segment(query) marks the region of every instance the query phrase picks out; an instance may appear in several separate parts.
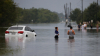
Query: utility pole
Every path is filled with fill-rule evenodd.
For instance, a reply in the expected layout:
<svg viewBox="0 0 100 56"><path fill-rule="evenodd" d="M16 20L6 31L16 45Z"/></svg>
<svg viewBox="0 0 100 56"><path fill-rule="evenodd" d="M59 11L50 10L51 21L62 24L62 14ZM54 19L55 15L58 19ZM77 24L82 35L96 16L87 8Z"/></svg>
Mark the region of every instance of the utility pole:
<svg viewBox="0 0 100 56"><path fill-rule="evenodd" d="M67 11L67 2L64 6L65 14L65 21L66 19L65 27L67 24L67 16L68 18Z"/></svg>
<svg viewBox="0 0 100 56"><path fill-rule="evenodd" d="M68 8L68 20L69 18L69 6Z"/></svg>
<svg viewBox="0 0 100 56"><path fill-rule="evenodd" d="M64 6L65 14L65 19L67 19L67 2Z"/></svg>
<svg viewBox="0 0 100 56"><path fill-rule="evenodd" d="M70 16L71 14L71 1L70 3ZM71 21L71 18L70 19Z"/></svg>
<svg viewBox="0 0 100 56"><path fill-rule="evenodd" d="M83 23L83 0L82 1L82 25Z"/></svg>
<svg viewBox="0 0 100 56"><path fill-rule="evenodd" d="M98 12L98 0L97 1L97 6L96 4L97 10L95 11ZM98 23L97 20L98 16L97 18L97 13L96 14L96 23Z"/></svg>
<svg viewBox="0 0 100 56"><path fill-rule="evenodd" d="M67 11L67 2L66 5L66 20L68 16Z"/></svg>
<svg viewBox="0 0 100 56"><path fill-rule="evenodd" d="M98 13L98 0L97 1L97 11ZM97 18L96 19L98 18L98 14L97 13Z"/></svg>
<svg viewBox="0 0 100 56"><path fill-rule="evenodd" d="M71 1L70 3L70 16L71 14Z"/></svg>

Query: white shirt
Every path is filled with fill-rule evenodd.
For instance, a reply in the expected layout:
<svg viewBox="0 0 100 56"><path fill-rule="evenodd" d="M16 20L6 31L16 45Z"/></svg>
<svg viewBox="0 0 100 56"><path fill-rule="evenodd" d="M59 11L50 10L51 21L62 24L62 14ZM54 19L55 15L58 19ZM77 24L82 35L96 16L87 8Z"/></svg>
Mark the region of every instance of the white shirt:
<svg viewBox="0 0 100 56"><path fill-rule="evenodd" d="M84 24L84 27L88 26L86 25L88 24Z"/></svg>
<svg viewBox="0 0 100 56"><path fill-rule="evenodd" d="M82 30L84 30L84 25L82 25Z"/></svg>

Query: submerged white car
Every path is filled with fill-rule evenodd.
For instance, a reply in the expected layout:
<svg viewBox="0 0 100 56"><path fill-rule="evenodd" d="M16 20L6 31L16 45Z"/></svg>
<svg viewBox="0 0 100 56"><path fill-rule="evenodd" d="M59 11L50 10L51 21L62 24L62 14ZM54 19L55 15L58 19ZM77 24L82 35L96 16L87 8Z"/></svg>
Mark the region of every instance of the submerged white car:
<svg viewBox="0 0 100 56"><path fill-rule="evenodd" d="M14 25L16 26L12 26L8 28L5 32L5 37L35 37L36 36L36 32L35 34L34 29L33 31L30 27L21 25Z"/></svg>

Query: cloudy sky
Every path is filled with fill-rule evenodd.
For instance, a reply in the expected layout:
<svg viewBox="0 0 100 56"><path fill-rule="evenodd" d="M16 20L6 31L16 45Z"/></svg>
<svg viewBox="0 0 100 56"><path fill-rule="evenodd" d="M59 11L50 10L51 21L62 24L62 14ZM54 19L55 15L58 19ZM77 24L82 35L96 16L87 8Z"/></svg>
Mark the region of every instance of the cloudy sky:
<svg viewBox="0 0 100 56"><path fill-rule="evenodd" d="M79 8L81 9L82 4L82 0L14 0L15 4L16 2L18 6L22 8L27 8L28 9L33 7L38 8L43 8L48 9L52 11L55 11L59 13L64 13L64 4L66 4L67 2L68 6L66 7L70 7L70 1L71 3L71 7L72 9ZM83 7L85 8L91 4L89 3L93 3L93 1L97 2L97 0L83 0ZM100 3L100 0L98 0L98 3Z"/></svg>

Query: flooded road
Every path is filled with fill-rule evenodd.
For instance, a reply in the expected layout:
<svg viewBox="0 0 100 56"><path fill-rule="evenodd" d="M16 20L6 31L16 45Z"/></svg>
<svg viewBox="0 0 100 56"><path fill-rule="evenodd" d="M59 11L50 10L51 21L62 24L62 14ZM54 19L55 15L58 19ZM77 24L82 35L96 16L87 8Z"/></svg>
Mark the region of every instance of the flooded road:
<svg viewBox="0 0 100 56"><path fill-rule="evenodd" d="M78 31L76 26L73 27L74 30L76 34L75 37L75 39L71 40L67 39L70 37L67 35L67 31L70 29L67 27L65 27L65 23L53 23L49 24L24 24L22 25L26 25L33 29L34 29L37 34L37 36L35 37L26 38L14 37L9 37L5 38L4 35L4 33L6 29L0 30L0 56L100 56L100 40L99 42L100 38L100 31L97 32L96 29L97 28L95 28L91 30L90 28L86 28L88 29L83 31ZM56 40L54 38L55 33L54 33L56 25L58 28L59 34L59 38L60 39Z"/></svg>

